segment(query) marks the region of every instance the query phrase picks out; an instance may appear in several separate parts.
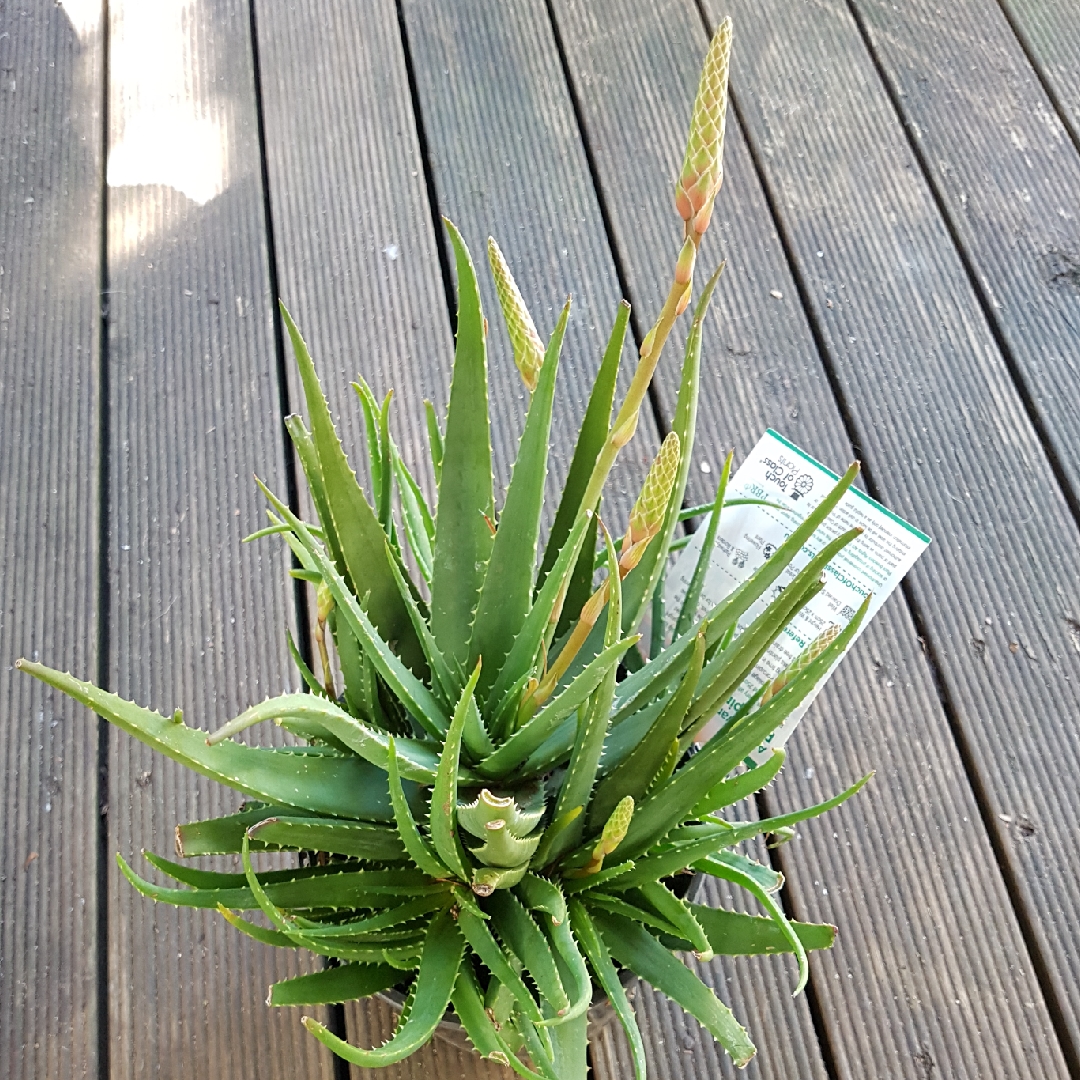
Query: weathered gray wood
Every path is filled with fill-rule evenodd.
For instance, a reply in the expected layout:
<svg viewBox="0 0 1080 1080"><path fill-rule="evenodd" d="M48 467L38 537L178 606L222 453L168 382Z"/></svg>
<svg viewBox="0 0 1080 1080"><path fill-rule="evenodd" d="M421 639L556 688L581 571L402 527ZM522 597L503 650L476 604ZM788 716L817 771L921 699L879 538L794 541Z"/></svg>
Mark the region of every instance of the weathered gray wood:
<svg viewBox="0 0 1080 1080"><path fill-rule="evenodd" d="M97 809L97 723L11 666L19 655L93 675L98 665L97 589L99 432L98 428L102 54L99 11L89 4L78 27L52 2L4 9L0 39L0 544L0 816L0 908L0 1072L9 1077L89 1077L97 1073L96 863Z"/></svg>
<svg viewBox="0 0 1080 1080"><path fill-rule="evenodd" d="M394 3L382 1L362 8L291 2L260 7L257 19L267 138L267 153L280 291L309 344L351 462L365 476L365 448L360 407L349 384L361 373L379 397L394 388L392 427L403 456L427 491L433 495L423 407L425 397L445 412L453 348L438 255L436 226L431 217ZM305 411L289 349L290 408Z"/></svg>
<svg viewBox="0 0 1080 1080"><path fill-rule="evenodd" d="M1064 1070L1022 939L910 617L898 597L884 610L827 689L791 745L791 764L776 790L785 806L826 797L872 766L880 770L872 789L832 818L804 827L802 839L781 854L797 913L838 923L842 930L834 953L812 959L811 970L842 1076L925 1076L928 1061L948 1062L955 1075L983 1076L978 1064L999 1057L1018 1067L1029 1047L1050 1045L1044 1067L1057 1076ZM703 254L706 269L719 257L729 258L705 340L707 364L697 458L716 469L728 445L745 452L767 425L775 426L836 468L852 453L734 113L729 115L726 178ZM632 292L648 294L659 268L654 253L673 216L670 191L706 38L693 4L667 3L647 12L627 4L555 3L618 245ZM777 10L769 21L736 17L736 86L753 85L740 66L751 35L757 49L797 55L806 26L788 27ZM971 890L991 900L992 922L968 926ZM949 822L949 832L932 825L889 826L910 819L909 806L920 807L920 821ZM933 941L932 959L913 962L923 941ZM921 502L907 502L905 512L924 525ZM941 935L940 925L964 925L964 934ZM672 400L670 376L663 373L665 401ZM886 972L903 988L894 992Z"/></svg>
<svg viewBox="0 0 1080 1080"><path fill-rule="evenodd" d="M732 6L742 28L735 85L739 101L849 414L859 449L885 502L935 536L935 543L911 575L910 585L961 741L986 799L986 820L1034 929L1038 952L1051 969L1057 1000L1075 1031L1074 995L1062 991L1075 984L1076 926L1074 865L1078 854L1075 727L1080 662L1070 624L1080 606L1080 571L1075 528L1035 433L1028 422L958 256L845 5L737 4ZM1016 1064L1004 1070L1034 1068L1027 1056L1038 1047L1049 1055L1040 1069L1061 1070L1056 1049L1039 1020L1039 995L1033 991L1020 994L1020 1008L995 1008L985 1025L970 1020L971 993L955 993L957 1023L1009 1037ZM856 1070L874 1035L853 1029L849 1013L837 1011L846 1020L837 1055ZM904 738L909 753L935 771L925 790L949 784L950 768L928 747ZM918 1060L955 1060L956 1045L946 1042ZM985 985L991 1001L1016 995L1016 984ZM904 904L919 909L911 877L902 880ZM954 829L960 819L948 814L927 830ZM881 650L883 675L895 684L889 651ZM804 910L815 915L827 908L818 896ZM943 984L955 976L941 963L938 976Z"/></svg>
<svg viewBox="0 0 1080 1080"><path fill-rule="evenodd" d="M274 354L247 4L237 0L200 7L195 18L183 4L110 4L109 287L110 480L109 531L111 687L162 711L184 706L188 724L212 728L253 702L295 683L283 635L294 613L285 557L274 543L240 547L240 539L264 521L253 472L284 490L284 461ZM331 1076L331 1057L303 1031L293 1010L271 1011L264 1004L266 984L311 966L311 961L253 943L211 912L180 911L139 898L113 867L109 879L110 1075L136 1077ZM174 824L234 809L240 798L113 733L109 775L109 844L138 865L140 847L170 853Z"/></svg>
<svg viewBox="0 0 1080 1080"><path fill-rule="evenodd" d="M1075 450L1080 431L1080 225L1075 208L1080 202L1080 148L1071 141L996 0L972 0L943 10L927 0L899 10L878 0L860 0L855 6L908 127L916 133L918 150L931 165L928 176L949 223L970 262L986 306L1036 410L1045 435L1080 506L1080 467ZM1072 11L1074 48L1077 21Z"/></svg>
<svg viewBox="0 0 1080 1080"><path fill-rule="evenodd" d="M1005 0L1003 6L1028 55L1052 93L1059 113L1070 131L1074 144L1080 143L1080 81L1076 78L1080 67L1080 42L1075 11L1069 0Z"/></svg>

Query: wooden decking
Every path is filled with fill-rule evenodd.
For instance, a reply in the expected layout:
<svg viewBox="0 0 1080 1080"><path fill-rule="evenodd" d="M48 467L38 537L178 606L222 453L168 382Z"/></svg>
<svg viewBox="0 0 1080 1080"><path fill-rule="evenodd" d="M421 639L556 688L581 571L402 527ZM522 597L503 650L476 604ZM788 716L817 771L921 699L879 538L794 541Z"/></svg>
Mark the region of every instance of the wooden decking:
<svg viewBox="0 0 1080 1080"><path fill-rule="evenodd" d="M792 971L778 958L698 966L755 1034L761 1052L745 1075L775 1080L1080 1077L1080 22L1074 0L438 0L108 0L49 0L0 1L0 1073L16 1078L344 1076L290 1013L265 1009L262 986L307 962L241 939L215 915L152 906L125 885L112 855L171 850L173 823L230 807L232 797L124 739L9 666L21 654L97 679L120 693L211 726L290 680L283 627L305 624L278 546L238 544L262 520L253 471L281 491L293 490L280 417L299 401L272 306L280 294L303 327L352 447L361 435L346 383L359 369L379 392L396 387L396 436L410 464L423 468L421 399L445 400L451 351L451 280L438 215L451 215L477 253L489 231L499 239L544 333L567 292L576 303L563 361L561 445L578 416L619 296L632 300L636 335L648 327L677 248L671 186L708 29L729 12L737 25L725 181L704 257L728 263L707 333L698 458L716 465L730 444L743 454L770 424L833 467L860 456L870 492L932 535L935 542L835 677L797 734L784 778L765 798L769 810L823 797L876 767L872 788L778 852L791 911L841 926L837 948L813 959L808 993L791 1000ZM636 993L657 1079L733 1074L707 1034L659 995ZM490 364L502 483L524 414L515 371L498 343ZM619 470L624 490L633 489L674 401L673 363L658 372L654 409ZM385 1077L509 1076L438 1043ZM377 1005L333 1017L355 1042L385 1038L390 1015ZM592 1047L597 1077L633 1075L616 1028Z"/></svg>

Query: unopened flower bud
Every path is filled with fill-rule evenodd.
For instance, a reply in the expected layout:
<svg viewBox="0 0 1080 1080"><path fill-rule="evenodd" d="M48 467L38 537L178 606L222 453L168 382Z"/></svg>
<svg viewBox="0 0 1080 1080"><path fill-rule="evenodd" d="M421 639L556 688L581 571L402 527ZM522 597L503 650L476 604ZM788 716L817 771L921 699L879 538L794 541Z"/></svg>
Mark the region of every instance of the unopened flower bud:
<svg viewBox="0 0 1080 1080"><path fill-rule="evenodd" d="M708 225L711 214L711 206L720 188L723 177L722 161L726 116L729 61L732 35L732 25L729 17L720 25L709 48L695 101L682 171L676 184L676 209L687 225L687 236L698 242Z"/></svg>
<svg viewBox="0 0 1080 1080"><path fill-rule="evenodd" d="M618 804L612 812L604 826L600 840L594 852L594 859L598 855L612 854L625 837L629 827L633 813L635 804L632 796L627 795Z"/></svg>
<svg viewBox="0 0 1080 1080"><path fill-rule="evenodd" d="M651 467L630 515L627 532L624 538L622 550L626 551L643 540L652 539L659 531L666 512L668 500L677 475L680 459L680 440L676 432L670 432L665 439Z"/></svg>
<svg viewBox="0 0 1080 1080"><path fill-rule="evenodd" d="M544 359L544 347L507 263L495 240L489 237L488 244L489 259L498 297L504 316L512 346L515 363L530 393L535 390L540 369Z"/></svg>
<svg viewBox="0 0 1080 1080"><path fill-rule="evenodd" d="M318 585L316 592L317 610L317 618L320 623L324 623L335 606L334 598L329 588L324 581Z"/></svg>
<svg viewBox="0 0 1080 1080"><path fill-rule="evenodd" d="M683 285L691 283L696 257L696 247L691 240L686 239L677 261L675 273L675 281Z"/></svg>
<svg viewBox="0 0 1080 1080"><path fill-rule="evenodd" d="M767 686L760 699L761 705L777 694L824 652L840 633L840 627L834 624L829 626L786 668Z"/></svg>

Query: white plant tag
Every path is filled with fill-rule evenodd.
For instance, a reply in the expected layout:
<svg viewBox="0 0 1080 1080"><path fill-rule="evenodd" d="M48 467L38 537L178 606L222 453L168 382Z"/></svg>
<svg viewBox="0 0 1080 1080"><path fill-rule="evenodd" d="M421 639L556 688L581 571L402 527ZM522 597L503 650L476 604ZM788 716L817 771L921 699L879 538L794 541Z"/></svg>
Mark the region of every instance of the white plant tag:
<svg viewBox="0 0 1080 1080"><path fill-rule="evenodd" d="M832 513L765 595L744 615L738 626L740 633L830 539L855 526L864 529L826 568L826 587L799 613L698 737L704 739L724 725L764 682L772 681L830 627L843 628L869 593L873 595L859 635L930 542L930 538L863 493L851 487ZM761 566L830 490L838 476L770 429L730 479L725 500L758 499L785 507L748 505L724 507L696 616L704 615ZM668 574L665 589L666 629L670 637L698 560L706 529L703 522ZM747 765L760 764L774 748L782 747L836 666L835 663L803 702L748 760Z"/></svg>

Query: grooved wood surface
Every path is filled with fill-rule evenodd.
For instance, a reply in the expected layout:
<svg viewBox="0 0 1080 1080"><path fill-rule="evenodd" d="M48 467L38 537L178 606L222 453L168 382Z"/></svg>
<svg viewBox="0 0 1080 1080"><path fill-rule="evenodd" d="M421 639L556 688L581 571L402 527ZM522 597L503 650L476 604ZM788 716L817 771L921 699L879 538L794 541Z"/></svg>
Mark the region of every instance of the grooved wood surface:
<svg viewBox="0 0 1080 1080"><path fill-rule="evenodd" d="M795 909L841 926L836 950L812 960L813 985L825 1003L825 1020L844 1076L924 1076L927 1061L948 1061L954 1076L988 1076L979 1063L999 1057L1022 1069L1023 1055L1038 1045L1050 1075L1063 1074L1048 1017L970 788L909 614L898 595L879 615L831 681L791 745L790 763L776 793L796 791L801 806L838 791L871 767L880 769L874 785L839 814L804 827L801 841L781 855ZM853 455L733 110L728 119L725 181L697 273L706 274L719 256L729 260L706 332L697 458L716 472L728 445L745 455L765 427L773 426L837 469ZM617 240L632 292L656 290L658 241L674 215L669 187L707 39L693 5L669 2L648 13L628 3L586 4L560 0L555 4ZM913 804L954 832L918 825L888 837L894 857L876 860L869 878L858 875L868 856L857 837L883 839L881 819L905 821ZM993 922L942 936L940 927L966 924L972 891L995 897ZM897 900L922 880L934 881L934 891L897 911ZM735 42L736 88L749 29L739 17ZM934 942L935 963L911 963L924 942ZM964 972L965 1011L955 1008L957 972ZM665 402L675 397L669 367L660 374ZM704 475L695 469L697 499L712 497ZM881 975L887 970L904 991L894 994Z"/></svg>
<svg viewBox="0 0 1080 1080"><path fill-rule="evenodd" d="M732 4L743 31L734 86L806 292L864 460L884 502L928 531L936 540L909 577L909 587L964 748L986 798L985 820L1035 931L1036 948L1050 968L1056 1002L1075 1030L1076 926L1075 865L1080 844L1076 807L1076 718L1080 713L1080 657L1071 628L1080 604L1080 556L1072 520L956 252L845 5ZM1046 1048L1044 1068L1060 1070L1051 1039L1038 1035L1039 998L1023 994L1020 1009L1000 1014L994 1028L1008 1036L1017 1055ZM941 767L931 747L920 747L929 766ZM955 993L962 1011L971 1001L970 991ZM843 1062L853 1045L841 1039L838 1054ZM818 897L807 909L814 915L827 905ZM776 26L792 47L776 47ZM944 823L928 827L942 836Z"/></svg>
<svg viewBox="0 0 1080 1080"><path fill-rule="evenodd" d="M267 154L280 294L306 337L347 453L361 477L366 477L366 451L360 406L350 384L361 373L379 398L393 388L392 432L404 459L430 497L434 492L422 401L430 398L445 415L453 350L435 229L430 210L394 2L334 6L292 1L259 6L257 22L267 138ZM286 345L291 411L306 413L291 351Z"/></svg>
<svg viewBox="0 0 1080 1080"><path fill-rule="evenodd" d="M1026 54L1049 88L1060 116L1069 130L1073 143L1080 146L1080 80L1076 77L1080 69L1080 34L1072 0L1004 0L1002 7L1025 49Z"/></svg>
<svg viewBox="0 0 1080 1080"><path fill-rule="evenodd" d="M489 324L489 378L497 504L508 481L528 397L513 362L486 262L486 238L491 233L499 242L541 335L546 341L567 295L573 295L573 309L563 346L552 428L548 483L549 499L561 491L582 416L621 295L614 264L605 236L601 213L543 2L506 4L493 0L451 5L423 0L404 0L403 9L440 212L454 219L473 252ZM621 454L607 485L608 524L619 534L659 440L653 417L643 408L638 434ZM620 397L628 383L636 351L628 335L620 378ZM554 502L545 509L548 522L556 510Z"/></svg>
<svg viewBox="0 0 1080 1080"><path fill-rule="evenodd" d="M188 19L184 3L110 3L109 258L110 512L110 685L118 692L164 712L183 706L188 725L210 729L288 684L290 666L284 629L294 618L286 560L273 542L241 546L241 537L263 524L262 501L251 476L256 472L283 490L284 464L272 327L247 4L226 0ZM220 1077L224 1065L229 1076L331 1077L331 1056L303 1031L291 1010L270 1010L263 1004L268 983L312 967L312 961L244 938L215 913L155 905L136 894L113 864L109 872L110 1073L114 1077ZM141 847L171 855L175 823L235 810L241 797L116 733L110 732L109 843L142 872Z"/></svg>
<svg viewBox="0 0 1080 1080"><path fill-rule="evenodd" d="M89 675L97 674L98 427L102 56L99 11L86 4L86 23L76 28L58 6L34 3L0 13L0 275L0 786L0 908L0 1074L14 1078L97 1076L96 940L97 724L93 717L12 666L19 655Z"/></svg>
<svg viewBox="0 0 1080 1080"><path fill-rule="evenodd" d="M1080 431L1080 197L1080 153L1032 69L996 0L976 0L944 10L928 0L898 9L877 0L856 0L856 9L919 150L932 165L927 174L942 205L947 222L971 262L983 300L1035 407L1049 444L1071 486L1074 505L1080 506L1080 460L1075 452Z"/></svg>

